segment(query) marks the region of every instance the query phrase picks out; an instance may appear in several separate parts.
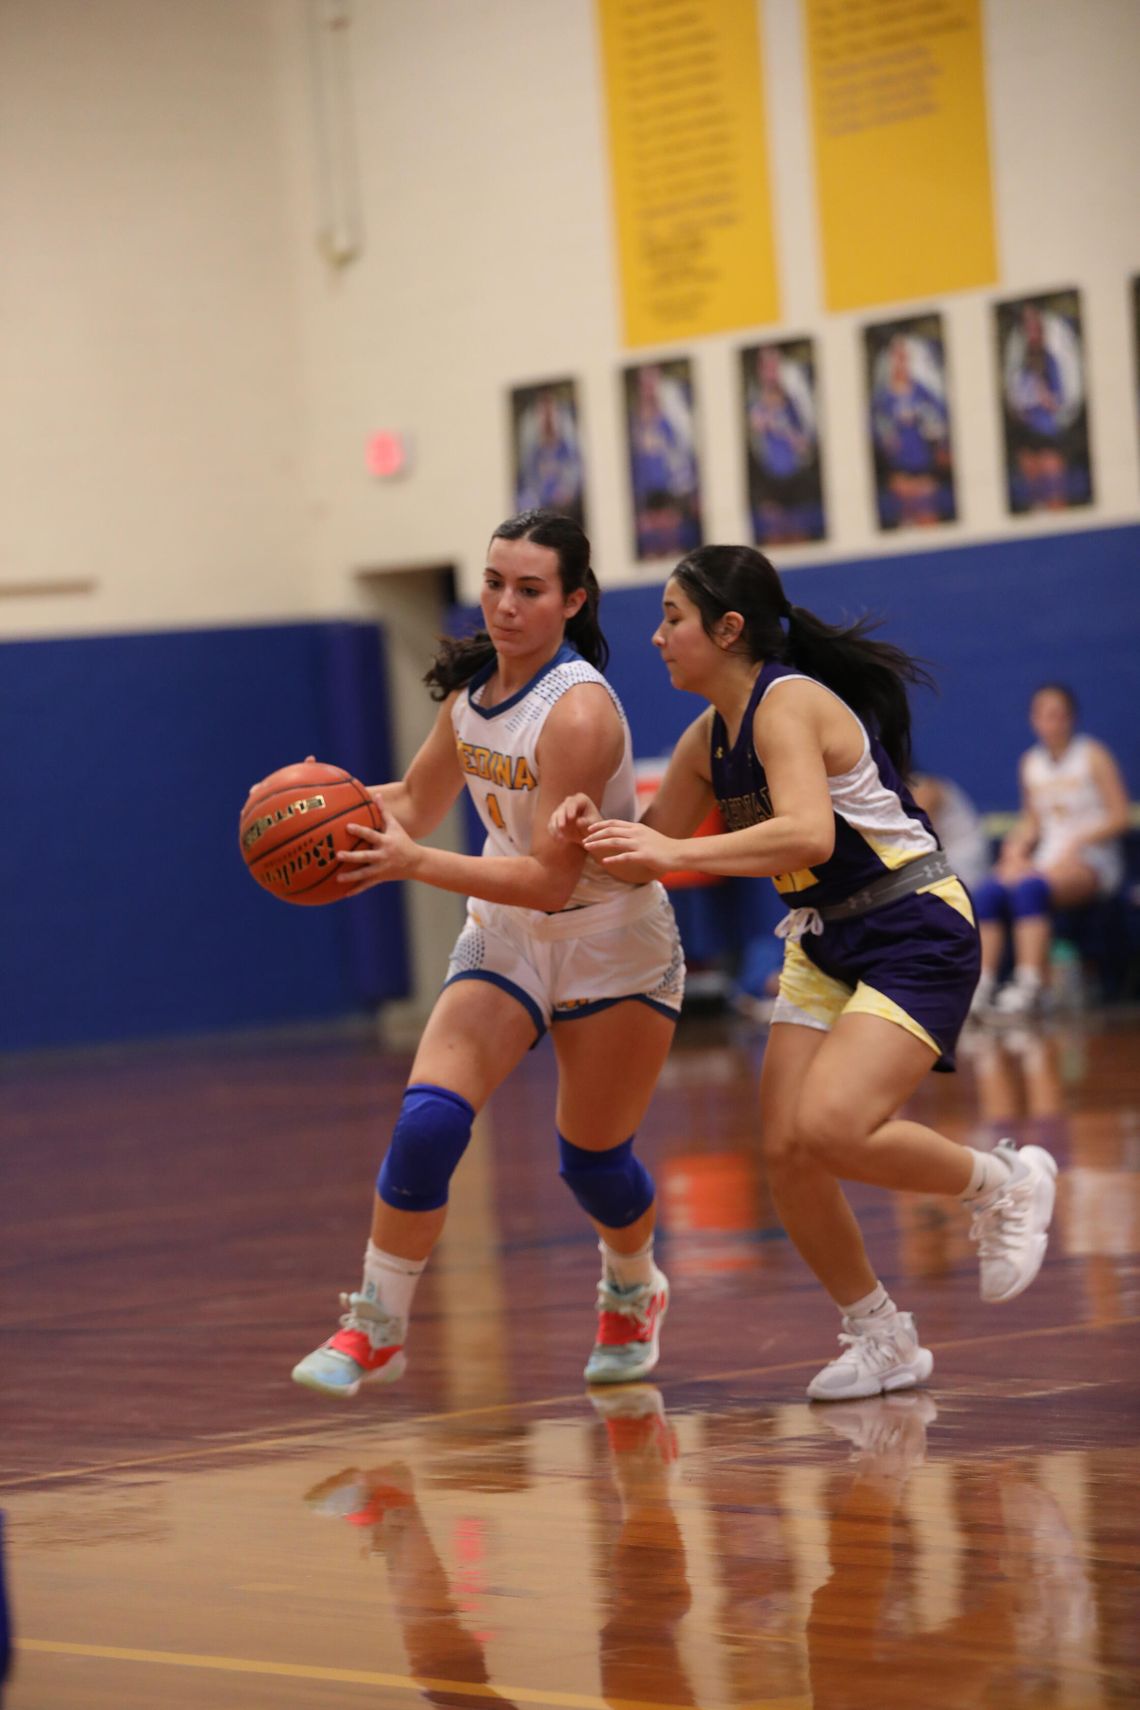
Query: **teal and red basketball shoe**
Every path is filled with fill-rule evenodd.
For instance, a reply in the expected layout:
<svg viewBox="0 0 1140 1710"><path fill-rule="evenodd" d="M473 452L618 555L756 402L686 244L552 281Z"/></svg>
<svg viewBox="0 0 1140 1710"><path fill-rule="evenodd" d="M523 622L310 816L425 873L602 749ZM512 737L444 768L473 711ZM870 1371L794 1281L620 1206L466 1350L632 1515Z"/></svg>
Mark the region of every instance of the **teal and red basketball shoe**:
<svg viewBox="0 0 1140 1710"><path fill-rule="evenodd" d="M360 1294L341 1294L341 1304L347 1308L336 1334L293 1367L292 1377L295 1382L324 1394L345 1398L355 1396L363 1384L369 1382L392 1383L403 1375L406 1365L403 1344L407 1328L402 1322L385 1314L376 1304Z"/></svg>
<svg viewBox="0 0 1140 1710"><path fill-rule="evenodd" d="M665 1275L654 1265L651 1281L624 1290L603 1275L597 1291L598 1328L596 1342L583 1372L589 1383L625 1383L640 1380L655 1368L659 1359L661 1326L669 1307L670 1289Z"/></svg>

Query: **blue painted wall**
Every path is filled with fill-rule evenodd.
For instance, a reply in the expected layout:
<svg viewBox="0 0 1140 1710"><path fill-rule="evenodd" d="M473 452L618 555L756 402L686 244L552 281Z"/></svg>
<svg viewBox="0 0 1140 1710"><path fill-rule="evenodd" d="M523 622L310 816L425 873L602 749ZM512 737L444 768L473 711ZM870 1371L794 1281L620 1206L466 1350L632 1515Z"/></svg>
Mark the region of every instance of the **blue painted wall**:
<svg viewBox="0 0 1140 1710"><path fill-rule="evenodd" d="M244 869L237 843L237 820L250 783L312 751L371 781L392 775L382 637L373 624L326 623L20 642L0 646L0 756L15 814L0 845L0 1044L8 1048L113 1040L333 1017L364 1009L409 990L400 887L381 887L356 900L310 910L282 903L260 890Z"/></svg>

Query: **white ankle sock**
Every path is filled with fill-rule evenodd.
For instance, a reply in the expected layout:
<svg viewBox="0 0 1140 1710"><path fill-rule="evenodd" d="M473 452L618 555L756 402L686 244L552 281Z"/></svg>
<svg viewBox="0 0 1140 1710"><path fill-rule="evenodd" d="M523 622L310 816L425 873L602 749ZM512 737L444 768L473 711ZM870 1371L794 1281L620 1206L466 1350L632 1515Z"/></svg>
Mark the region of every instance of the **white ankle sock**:
<svg viewBox="0 0 1140 1710"><path fill-rule="evenodd" d="M1016 1166L1013 1161L1000 1152L984 1152L971 1148L966 1149L972 1153L974 1165L970 1182L959 1198L965 1203L986 1195L1001 1187L1008 1181Z"/></svg>
<svg viewBox="0 0 1140 1710"><path fill-rule="evenodd" d="M603 1241L599 1241L604 1277L621 1289L628 1289L652 1282L654 1266L653 1257L654 1241L652 1236L638 1252L631 1254L620 1254L613 1250Z"/></svg>
<svg viewBox="0 0 1140 1710"><path fill-rule="evenodd" d="M364 1258L364 1269L361 1293L390 1316L406 1323L417 1284L427 1261L414 1261L390 1254L378 1248L369 1239Z"/></svg>
<svg viewBox="0 0 1140 1710"><path fill-rule="evenodd" d="M885 1316L897 1310L885 1288L881 1283L876 1283L875 1288L868 1294L850 1305L841 1306L839 1309L844 1316L861 1319L873 1316Z"/></svg>
<svg viewBox="0 0 1140 1710"><path fill-rule="evenodd" d="M1017 966L1014 971L1014 985L1029 991L1037 991L1042 985L1042 976L1039 970L1033 966Z"/></svg>

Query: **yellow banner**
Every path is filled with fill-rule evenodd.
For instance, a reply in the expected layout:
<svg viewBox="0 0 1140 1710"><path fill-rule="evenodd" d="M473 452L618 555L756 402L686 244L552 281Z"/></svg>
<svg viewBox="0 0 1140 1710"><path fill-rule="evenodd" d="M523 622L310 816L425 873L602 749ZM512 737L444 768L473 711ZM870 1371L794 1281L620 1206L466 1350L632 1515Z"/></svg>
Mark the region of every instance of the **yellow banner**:
<svg viewBox="0 0 1140 1710"><path fill-rule="evenodd" d="M844 310L990 284L998 278L987 128L981 0L805 0L819 216L824 258L826 308Z"/></svg>
<svg viewBox="0 0 1140 1710"><path fill-rule="evenodd" d="M632 346L658 343L777 320L779 311L763 110L757 0L598 0L626 343Z"/></svg>

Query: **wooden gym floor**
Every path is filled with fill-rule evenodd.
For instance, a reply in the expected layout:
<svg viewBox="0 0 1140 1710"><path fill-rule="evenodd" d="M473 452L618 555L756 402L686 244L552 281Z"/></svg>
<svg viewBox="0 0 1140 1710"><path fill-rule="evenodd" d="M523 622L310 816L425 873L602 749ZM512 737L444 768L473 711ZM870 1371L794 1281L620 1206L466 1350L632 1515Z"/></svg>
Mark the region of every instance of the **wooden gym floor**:
<svg viewBox="0 0 1140 1710"><path fill-rule="evenodd" d="M928 1390L827 1409L805 1404L804 1382L835 1349L835 1316L776 1226L758 1155L753 1092L765 1035L744 1021L685 1022L639 1144L656 1172L674 1300L655 1383L591 1396L579 1376L592 1334L593 1244L555 1172L550 1046L537 1050L482 1120L455 1184L449 1229L419 1290L406 1380L339 1405L291 1385L289 1366L333 1329L339 1289L356 1285L375 1169L408 1065L357 1031L8 1059L3 1067L0 1229L0 1481L16 1654L5 1710L305 1710L506 1705L572 1710L642 1705L835 1710L1069 1710L1140 1703L1139 1503L1140 1019L1121 1017L973 1037L960 1076L932 1078L913 1107L961 1139L1009 1133L1051 1145L1064 1169L1052 1247L1038 1284L1010 1307L982 1307L963 1216L941 1202L853 1192L883 1279L917 1315L937 1366Z"/></svg>

